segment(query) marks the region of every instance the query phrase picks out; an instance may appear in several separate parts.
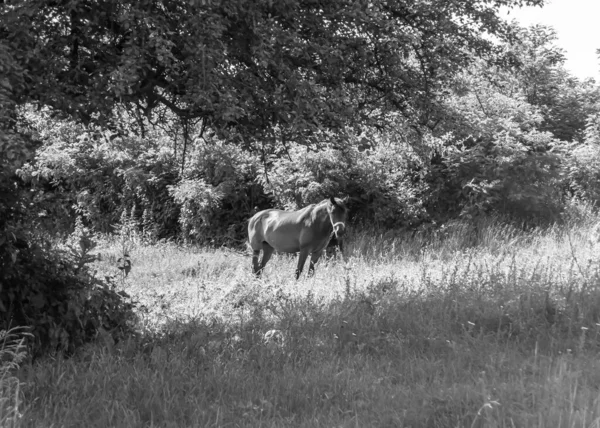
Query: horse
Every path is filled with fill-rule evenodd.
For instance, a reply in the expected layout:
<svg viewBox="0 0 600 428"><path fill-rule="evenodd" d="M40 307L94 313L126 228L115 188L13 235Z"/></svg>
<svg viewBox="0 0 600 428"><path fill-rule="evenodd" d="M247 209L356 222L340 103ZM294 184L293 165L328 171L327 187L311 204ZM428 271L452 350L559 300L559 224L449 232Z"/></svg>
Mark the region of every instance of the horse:
<svg viewBox="0 0 600 428"><path fill-rule="evenodd" d="M316 264L332 237L341 240L346 228L347 210L346 206L347 200L331 197L316 204L312 204L302 209L292 212L275 209L269 209L258 212L249 220L248 229L249 243L253 251L252 264L254 274L259 276L275 250L280 252L291 253L299 252L298 262L295 274L298 280L308 255L311 255L308 276L313 275ZM260 264L258 260L261 249L263 252Z"/></svg>

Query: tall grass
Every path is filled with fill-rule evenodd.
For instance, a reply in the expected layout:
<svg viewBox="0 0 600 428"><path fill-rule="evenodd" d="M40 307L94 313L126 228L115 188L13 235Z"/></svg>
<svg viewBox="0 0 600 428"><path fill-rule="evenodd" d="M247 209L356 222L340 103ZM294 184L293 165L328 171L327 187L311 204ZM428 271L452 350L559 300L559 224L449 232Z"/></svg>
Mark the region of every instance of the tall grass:
<svg viewBox="0 0 600 428"><path fill-rule="evenodd" d="M7 428L19 426L21 414L22 400L22 384L15 375L15 371L27 356L26 347L27 329L19 328L14 328L7 331L2 329L0 332L0 427Z"/></svg>
<svg viewBox="0 0 600 428"><path fill-rule="evenodd" d="M121 286L138 301L141 336L112 345L86 346L74 358L42 361L19 370L21 416L14 426L345 426L586 427L600 424L600 364L597 357L600 328L600 281L592 221L525 232L494 222L474 227L457 224L435 233L412 235L355 231L346 244L346 257L320 262L313 277L294 281L295 258L282 255L274 255L261 280L250 275L250 255L228 250L192 249L169 244L127 246L133 265L130 275L121 277ZM118 273L115 265L123 250L122 245L108 241L99 247L98 275Z"/></svg>

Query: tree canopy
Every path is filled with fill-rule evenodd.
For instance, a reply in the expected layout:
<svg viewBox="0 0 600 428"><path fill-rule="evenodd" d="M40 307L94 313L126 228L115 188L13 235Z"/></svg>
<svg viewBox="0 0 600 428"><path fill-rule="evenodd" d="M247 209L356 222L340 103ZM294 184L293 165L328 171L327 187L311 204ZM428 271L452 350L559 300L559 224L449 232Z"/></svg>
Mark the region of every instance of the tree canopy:
<svg viewBox="0 0 600 428"><path fill-rule="evenodd" d="M310 145L319 131L366 126L385 127L391 114L401 114L416 128L431 125L446 82L478 56L493 61L496 47L493 41L511 38L511 28L498 15L500 6L541 5L544 0L394 0L384 1L346 0L225 0L221 1L199 0L48 0L5 2L0 8L0 33L23 73L23 81L13 86L16 102L34 101L83 120L109 123L115 103L127 104L148 118L165 107L183 120L200 119L208 127L235 140L246 142L272 135L277 130L281 139Z"/></svg>

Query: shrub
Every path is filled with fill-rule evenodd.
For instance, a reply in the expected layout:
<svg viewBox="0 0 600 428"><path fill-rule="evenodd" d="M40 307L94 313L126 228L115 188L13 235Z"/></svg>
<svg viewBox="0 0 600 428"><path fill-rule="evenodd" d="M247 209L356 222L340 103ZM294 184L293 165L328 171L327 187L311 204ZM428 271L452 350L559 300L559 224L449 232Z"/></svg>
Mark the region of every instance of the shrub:
<svg viewBox="0 0 600 428"><path fill-rule="evenodd" d="M563 203L560 179L560 155L552 150L557 144L551 133L538 131L543 119L537 108L527 103L523 95L514 94L511 89L515 84L514 77L504 74L498 75L497 81L485 78L486 74L495 71L486 69L484 74L467 72L457 78L456 93L447 99L447 108L451 119L444 124L448 133L438 142L435 163L426 180L431 184L431 193L427 206L442 214L444 206L460 217L468 219L492 213L522 223L550 223L559 219Z"/></svg>
<svg viewBox="0 0 600 428"><path fill-rule="evenodd" d="M369 142L363 138L350 141L342 147L329 146L318 152L309 151L305 148L295 147L289 150L289 156L272 160L268 173L259 176L260 182L273 197L276 205L288 209L297 209L311 203L315 203L332 195L347 195L351 196L350 215L354 224L367 224L378 227L389 228L418 224L427 218L423 206L423 197L426 187L420 176L423 164L409 146L393 141L375 141Z"/></svg>
<svg viewBox="0 0 600 428"><path fill-rule="evenodd" d="M20 169L20 177L37 191L34 208L45 228L56 232L73 231L76 215L82 215L88 225L97 231L107 233L112 231L112 226L117 223L123 210L136 209L135 215L154 225L154 233L158 238L171 237L178 235L177 219L179 214L178 207L168 193L167 186L175 183L178 177L175 161L162 136L157 133L149 133L143 138L130 133L113 132L53 118L48 111L36 112L25 108L23 112L25 128L30 134L44 141L32 162Z"/></svg>
<svg viewBox="0 0 600 428"><path fill-rule="evenodd" d="M576 146L566 144L564 149L565 155L565 162L563 171L567 187L576 198L590 202L596 206L600 201L600 115L593 115L588 118L587 123L584 143Z"/></svg>
<svg viewBox="0 0 600 428"><path fill-rule="evenodd" d="M225 244L236 245L246 240L246 228L247 220L256 209L270 208L270 201L256 180L259 169L259 163L256 157L231 144L215 141L215 142L199 144L191 154L191 158L185 173L186 178L177 184L169 187L169 192L180 208L179 223L184 237L195 242L217 245Z"/></svg>
<svg viewBox="0 0 600 428"><path fill-rule="evenodd" d="M98 279L89 272L87 265L93 258L90 253L94 246L91 236L79 223L67 246L67 251L49 250L35 243L33 236L28 240L28 244L21 247L14 264L0 274L0 282L3 286L0 290L0 330L16 326L30 326L35 339L33 346L34 354L57 351L73 352L77 347L96 338L98 334L108 332L116 340L131 333L135 317L133 311L134 304L129 301L127 294L117 290L111 278Z"/></svg>
<svg viewBox="0 0 600 428"><path fill-rule="evenodd" d="M525 134L518 138L507 133L497 135L495 139L488 143L481 143L471 147L456 147L448 151L446 162L449 174L460 183L462 190L463 205L460 216L469 218L494 213L521 222L538 222L551 223L559 217L563 205L559 174L560 160L557 155L547 150L546 146L551 141L548 134L532 133Z"/></svg>

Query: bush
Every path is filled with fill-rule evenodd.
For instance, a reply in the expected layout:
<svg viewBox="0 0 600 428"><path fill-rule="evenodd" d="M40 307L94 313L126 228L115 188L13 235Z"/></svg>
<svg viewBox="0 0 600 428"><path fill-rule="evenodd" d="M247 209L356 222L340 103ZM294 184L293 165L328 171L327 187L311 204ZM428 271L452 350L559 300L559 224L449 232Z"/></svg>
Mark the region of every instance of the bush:
<svg viewBox="0 0 600 428"><path fill-rule="evenodd" d="M351 196L350 209L350 217L354 224L368 224L375 227L390 228L415 225L427 219L423 206L423 196L427 188L421 177L423 166L418 156L407 146L394 141L368 141L363 138L356 138L341 148L329 146L318 152L309 151L305 148L295 147L289 150L289 156L272 160L268 173L258 177L266 191L273 195L276 205L288 209L297 209L333 195L341 196L347 195Z"/></svg>
<svg viewBox="0 0 600 428"><path fill-rule="evenodd" d="M77 347L96 338L98 334L109 333L115 341L131 333L135 316L133 312L134 305L130 302L126 293L117 290L111 278L101 280L93 276L85 266L94 258L89 254L95 245L88 232L79 223L68 245L68 251L48 250L35 243L31 236L27 245L22 245L14 263L0 273L0 282L3 286L0 290L0 330L16 326L29 326L34 337L33 351L34 355L57 351L73 352Z"/></svg>
<svg viewBox="0 0 600 428"><path fill-rule="evenodd" d="M455 183L459 183L463 204L459 216L469 218L494 214L523 223L551 223L557 220L562 210L563 202L560 184L560 159L556 154L549 151L547 147L551 140L548 134L541 134L533 132L515 138L508 133L497 135L495 139L488 143L483 142L471 147L455 147L447 151L445 162L447 166L447 172Z"/></svg>
<svg viewBox="0 0 600 428"><path fill-rule="evenodd" d="M244 152L236 146L218 141L199 144L193 152L185 174L186 178L177 184L169 187L169 192L180 208L179 222L184 238L195 242L216 245L226 244L238 245L247 240L246 226L248 218L258 209L265 209L271 206L270 200L256 181L259 170L259 160L251 154Z"/></svg>
<svg viewBox="0 0 600 428"><path fill-rule="evenodd" d="M245 223L255 207L266 208L271 204L256 180L259 163L257 156L243 152L236 146L218 141L190 144L186 158L186 168L180 176L175 152L163 131L153 128L142 137L127 129L117 132L109 131L53 118L48 111L36 112L24 107L22 112L25 131L44 142L32 161L19 170L20 176L36 193L32 210L44 228L56 232L72 232L76 216L82 216L87 226L99 232L111 233L125 211L143 235L154 239L182 237L197 243L238 244L245 236Z"/></svg>
<svg viewBox="0 0 600 428"><path fill-rule="evenodd" d="M581 200L588 201L597 206L600 202L600 115L593 115L588 118L585 136L585 141L583 144L574 146L567 144L565 146L565 162L564 167L565 185L571 191L572 195Z"/></svg>
<svg viewBox="0 0 600 428"><path fill-rule="evenodd" d="M430 210L443 213L445 208L454 215L466 219L493 214L522 223L551 223L559 219L563 204L560 173L561 156L553 150L557 143L551 133L538 131L543 118L538 108L527 103L523 95L513 94L511 88L515 85L514 77L500 73L497 78L506 85L498 84L485 77L487 73L498 71L485 68L474 73L467 72L457 77L456 92L446 101L450 119L443 124L447 132L443 138L438 138L436 158L427 180L431 185L431 193L427 205Z"/></svg>
<svg viewBox="0 0 600 428"><path fill-rule="evenodd" d="M83 216L87 225L100 232L109 233L118 221L124 209L131 213L133 207L135 216L154 226L153 234L158 238L174 237L178 235L177 219L179 215L178 207L168 193L167 186L175 183L178 177L175 161L163 136L157 133L148 133L145 138L139 137L130 132L116 133L53 118L48 111L36 112L24 108L23 114L27 132L44 141L33 161L21 168L20 177L37 191L34 208L45 229L55 232L72 232L77 215Z"/></svg>

